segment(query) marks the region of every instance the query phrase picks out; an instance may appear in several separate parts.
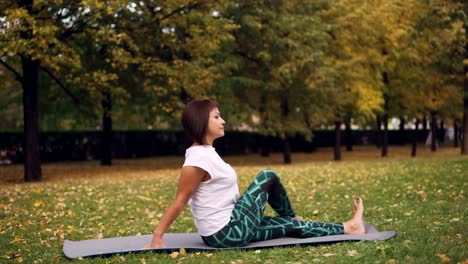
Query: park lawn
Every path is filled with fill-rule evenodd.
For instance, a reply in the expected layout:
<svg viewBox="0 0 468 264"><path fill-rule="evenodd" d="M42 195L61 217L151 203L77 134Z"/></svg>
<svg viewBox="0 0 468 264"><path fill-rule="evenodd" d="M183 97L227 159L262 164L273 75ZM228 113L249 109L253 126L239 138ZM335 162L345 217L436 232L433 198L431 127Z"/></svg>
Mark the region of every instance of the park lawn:
<svg viewBox="0 0 468 264"><path fill-rule="evenodd" d="M245 263L347 263L351 262L368 263L468 263L468 231L467 218L468 204L465 199L468 175L468 158L460 156L458 149L444 148L435 153L423 149L419 150L420 158L408 158L409 147L390 147L390 158L381 159L376 148L357 148L351 153L343 153L344 160L340 162L329 161L332 156L330 149L308 154L294 154L292 165L281 165L281 155L275 154L268 158L262 158L256 155L225 157L226 161L237 170L241 192L245 189L256 174L264 168L274 169L280 176L289 194L297 213L307 219L330 222L339 222L350 218L352 209L352 198L358 195L365 199L365 219L381 230L397 230L397 236L387 241L369 242L351 242L317 246L265 249L253 251L229 250L209 253L163 254L149 253L77 260L78 263ZM61 252L64 239L75 240L133 235L151 233L161 215L175 194L178 173L183 157L165 157L160 158L133 160L116 160L113 167L101 167L95 162L76 162L43 165L44 183L21 183L22 166L0 167L0 263L36 263L69 262ZM170 232L196 232L190 212L187 208L170 228Z"/></svg>

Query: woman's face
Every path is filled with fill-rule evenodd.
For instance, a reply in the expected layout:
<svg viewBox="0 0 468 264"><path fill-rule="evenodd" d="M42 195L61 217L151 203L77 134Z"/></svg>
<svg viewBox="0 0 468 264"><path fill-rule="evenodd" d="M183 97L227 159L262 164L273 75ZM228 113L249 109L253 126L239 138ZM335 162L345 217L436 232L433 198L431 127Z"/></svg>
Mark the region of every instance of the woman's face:
<svg viewBox="0 0 468 264"><path fill-rule="evenodd" d="M224 127L225 121L221 118L219 108L215 108L210 111L207 128L206 137L207 143L211 145L215 139L219 138L223 136L224 136Z"/></svg>

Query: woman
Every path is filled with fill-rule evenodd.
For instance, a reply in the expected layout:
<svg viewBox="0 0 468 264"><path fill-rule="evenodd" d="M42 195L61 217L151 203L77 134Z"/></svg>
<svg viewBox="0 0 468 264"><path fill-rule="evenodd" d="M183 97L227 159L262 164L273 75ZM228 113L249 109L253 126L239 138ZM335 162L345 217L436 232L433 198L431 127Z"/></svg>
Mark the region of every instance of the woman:
<svg viewBox="0 0 468 264"><path fill-rule="evenodd" d="M193 144L186 150L185 161L182 167L175 199L167 209L153 233L153 238L150 245L145 248L164 248L163 235L188 202L199 233L206 244L213 247L237 247L246 245L250 242L266 240L285 236L305 238L310 237L343 234L361 234L365 233L363 221L363 205L361 197L354 200L354 214L353 218L343 223L330 223L308 222L295 215L286 192L277 175L272 170L264 170L257 176L241 198L237 183L237 175L233 168L223 161L212 146L214 140L224 136L224 127L225 121L221 118L218 103L211 100L194 100L187 104L182 115L182 121L184 129L192 140ZM264 210L267 203L277 212L277 217L264 216Z"/></svg>

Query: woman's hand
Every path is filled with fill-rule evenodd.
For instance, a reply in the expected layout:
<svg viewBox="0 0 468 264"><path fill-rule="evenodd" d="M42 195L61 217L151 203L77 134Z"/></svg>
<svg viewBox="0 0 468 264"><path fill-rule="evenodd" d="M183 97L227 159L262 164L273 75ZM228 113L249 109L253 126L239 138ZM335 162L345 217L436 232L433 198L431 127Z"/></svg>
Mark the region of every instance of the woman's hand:
<svg viewBox="0 0 468 264"><path fill-rule="evenodd" d="M161 237L153 236L153 238L150 244L145 246L144 249L160 248L164 248L164 244L162 239Z"/></svg>
<svg viewBox="0 0 468 264"><path fill-rule="evenodd" d="M200 184L207 176L207 172L197 167L190 166L182 167L181 173L179 177L179 182L178 187L174 201L170 204L153 233L153 238L150 244L145 246L144 249L159 248L163 248L164 244L162 238L163 235L167 230L172 223L182 211L188 202L192 194Z"/></svg>

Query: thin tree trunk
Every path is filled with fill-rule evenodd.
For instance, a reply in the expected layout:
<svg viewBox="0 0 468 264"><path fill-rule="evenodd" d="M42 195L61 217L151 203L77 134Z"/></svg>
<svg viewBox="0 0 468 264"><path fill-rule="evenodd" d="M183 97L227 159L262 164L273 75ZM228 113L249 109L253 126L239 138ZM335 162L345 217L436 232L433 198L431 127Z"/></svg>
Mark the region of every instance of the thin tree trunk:
<svg viewBox="0 0 468 264"><path fill-rule="evenodd" d="M24 179L26 182L37 181L42 181L42 176L39 145L39 131L38 108L38 95L39 83L38 85L39 68L40 62L32 59L29 55L24 55L21 57L22 71L23 75L22 80L23 99L24 137L23 142L25 155L24 166ZM23 0L18 2L19 6L26 9L30 13L32 12L34 1L32 0ZM26 40L32 39L33 32L31 28L20 33L21 37Z"/></svg>
<svg viewBox="0 0 468 264"><path fill-rule="evenodd" d="M290 164L292 163L291 154L291 148L288 136L286 136L283 141L283 145L284 149L283 150L283 156L284 164Z"/></svg>
<svg viewBox="0 0 468 264"><path fill-rule="evenodd" d="M463 128L461 125L459 128L458 135L460 145L460 147L463 142Z"/></svg>
<svg viewBox="0 0 468 264"><path fill-rule="evenodd" d="M442 120L441 120L439 129L438 130L438 138L440 143L443 144L445 141L445 136L446 132L445 129L445 122Z"/></svg>
<svg viewBox="0 0 468 264"><path fill-rule="evenodd" d="M455 148L458 148L459 146L459 131L458 120L454 120L454 129L453 127L454 135L454 141L453 143Z"/></svg>
<svg viewBox="0 0 468 264"><path fill-rule="evenodd" d="M431 114L431 151L436 151L437 149L437 120L436 115L433 111Z"/></svg>
<svg viewBox="0 0 468 264"><path fill-rule="evenodd" d="M112 125L111 108L112 110L111 96L110 92L105 92L104 97L102 101L103 113L102 123L103 123L102 139L101 158L101 165L108 166L112 165Z"/></svg>
<svg viewBox="0 0 468 264"><path fill-rule="evenodd" d="M289 101L288 102L289 96L287 92L286 91L281 98L281 115L283 120L286 120L290 112ZM291 164L292 161L291 156L291 149L288 136L285 132L284 146L283 153L284 159L284 163L287 164Z"/></svg>
<svg viewBox="0 0 468 264"><path fill-rule="evenodd" d="M38 84L39 62L31 60L31 58L22 57L23 83L22 82L23 93L23 104L24 126L24 149L25 153L24 168L24 180L27 182L38 181L42 181L41 161L40 160L39 141L38 106Z"/></svg>
<svg viewBox="0 0 468 264"><path fill-rule="evenodd" d="M386 112L383 117L383 123L384 127L382 135L382 145L381 156L383 157L387 157L388 153L388 115Z"/></svg>
<svg viewBox="0 0 468 264"><path fill-rule="evenodd" d="M389 115L388 117L389 111L389 96L387 92L384 92L383 96L384 100L384 110L383 121L384 127L382 143L382 147L381 156L385 158L388 154L388 121ZM389 77L387 72L383 72L382 75L383 82L386 88L389 89ZM387 54L386 50L383 50L383 55Z"/></svg>
<svg viewBox="0 0 468 264"><path fill-rule="evenodd" d="M399 142L400 140L399 144L404 145L406 144L407 140L407 136L405 132L405 121L404 117L400 117L399 131L400 135Z"/></svg>
<svg viewBox="0 0 468 264"><path fill-rule="evenodd" d="M270 137L267 135L263 135L261 138L261 156L264 157L269 157L270 153ZM265 111L265 107L267 99L265 94L262 94L260 99L259 112L261 118L263 123L264 122L268 120L267 119Z"/></svg>
<svg viewBox="0 0 468 264"><path fill-rule="evenodd" d="M418 130L419 124L419 119L416 119L415 128L413 132L412 148L411 155L412 157L416 157L417 149Z"/></svg>
<svg viewBox="0 0 468 264"><path fill-rule="evenodd" d="M423 117L422 124L422 128L425 133L426 131L426 135L428 131L427 122L427 118L425 114Z"/></svg>
<svg viewBox="0 0 468 264"><path fill-rule="evenodd" d="M465 62L464 65L464 107L463 122L462 135L461 154L464 155L468 155L468 64ZM467 60L468 58L468 43L465 47L465 61Z"/></svg>
<svg viewBox="0 0 468 264"><path fill-rule="evenodd" d="M381 118L379 114L377 114L376 119L376 147L379 148L380 148L382 144L382 140L381 125L382 125Z"/></svg>
<svg viewBox="0 0 468 264"><path fill-rule="evenodd" d="M336 121L335 124L335 135L334 154L334 160L339 161L342 159L341 156L341 121Z"/></svg>
<svg viewBox="0 0 468 264"><path fill-rule="evenodd" d="M351 126L351 116L349 115L345 120L345 137L346 151L352 151L353 149L353 138Z"/></svg>

